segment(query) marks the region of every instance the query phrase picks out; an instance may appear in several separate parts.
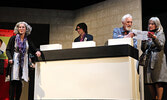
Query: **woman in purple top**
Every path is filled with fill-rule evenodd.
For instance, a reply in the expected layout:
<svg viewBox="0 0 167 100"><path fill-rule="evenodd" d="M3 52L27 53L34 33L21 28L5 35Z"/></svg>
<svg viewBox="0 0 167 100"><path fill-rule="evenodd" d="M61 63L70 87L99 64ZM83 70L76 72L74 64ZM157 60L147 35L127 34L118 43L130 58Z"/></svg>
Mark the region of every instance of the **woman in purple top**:
<svg viewBox="0 0 167 100"><path fill-rule="evenodd" d="M30 25L29 25L25 22L18 22L15 27L14 30L14 34L15 32L16 36L12 36L9 41L6 50L6 54L7 54L10 66L10 68L8 65L8 69L11 71L8 71L7 76L10 76L10 87L9 92L10 100L14 100L14 95L16 95L15 100L19 100L21 95L22 89L22 81L28 82L29 80L29 63L30 61L29 57L29 53L35 54L38 58L41 54L41 52L34 46L32 42L28 36L31 32L32 29Z"/></svg>

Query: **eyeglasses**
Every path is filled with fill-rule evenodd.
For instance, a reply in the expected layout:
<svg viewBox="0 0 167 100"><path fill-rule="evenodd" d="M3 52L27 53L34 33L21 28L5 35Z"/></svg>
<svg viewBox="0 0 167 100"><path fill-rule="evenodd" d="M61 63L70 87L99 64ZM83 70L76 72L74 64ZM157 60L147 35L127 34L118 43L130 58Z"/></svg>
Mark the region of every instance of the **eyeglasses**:
<svg viewBox="0 0 167 100"><path fill-rule="evenodd" d="M78 29L82 29L80 28L76 28L75 30L77 31Z"/></svg>
<svg viewBox="0 0 167 100"><path fill-rule="evenodd" d="M155 25L155 23L148 23L148 25Z"/></svg>

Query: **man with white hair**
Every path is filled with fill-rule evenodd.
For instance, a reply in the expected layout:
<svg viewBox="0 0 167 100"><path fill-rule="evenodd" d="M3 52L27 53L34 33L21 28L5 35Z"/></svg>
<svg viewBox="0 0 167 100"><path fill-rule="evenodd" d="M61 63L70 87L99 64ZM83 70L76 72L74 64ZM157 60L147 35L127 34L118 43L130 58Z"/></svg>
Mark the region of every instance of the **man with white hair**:
<svg viewBox="0 0 167 100"><path fill-rule="evenodd" d="M123 16L122 19L122 25L124 25L120 28L114 28L113 33L113 39L122 38L133 38L134 36L135 35L131 32L132 26L132 16L129 14L127 14ZM134 47L137 48L137 40L135 39L133 39L134 43Z"/></svg>

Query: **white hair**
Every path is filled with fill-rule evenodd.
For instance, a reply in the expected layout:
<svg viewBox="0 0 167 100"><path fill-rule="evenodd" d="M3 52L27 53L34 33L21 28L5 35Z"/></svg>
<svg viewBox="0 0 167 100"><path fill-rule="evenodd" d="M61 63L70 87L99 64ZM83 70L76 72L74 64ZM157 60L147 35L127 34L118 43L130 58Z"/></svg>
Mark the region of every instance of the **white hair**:
<svg viewBox="0 0 167 100"><path fill-rule="evenodd" d="M14 32L15 34L19 33L19 29L18 31L19 27L19 25L22 24L24 24L26 28L26 35L30 35L32 30L32 27L29 25L27 25L29 24L23 21L22 22L18 22L15 26L14 28Z"/></svg>
<svg viewBox="0 0 167 100"><path fill-rule="evenodd" d="M131 18L133 17L129 14L127 14L122 17L122 22L125 22L126 20L126 18Z"/></svg>
<svg viewBox="0 0 167 100"><path fill-rule="evenodd" d="M150 21L148 22L153 21L156 26L157 31L160 32L160 31L163 32L163 28L160 21L158 17L152 17L148 20ZM149 29L148 28L148 30L149 30Z"/></svg>

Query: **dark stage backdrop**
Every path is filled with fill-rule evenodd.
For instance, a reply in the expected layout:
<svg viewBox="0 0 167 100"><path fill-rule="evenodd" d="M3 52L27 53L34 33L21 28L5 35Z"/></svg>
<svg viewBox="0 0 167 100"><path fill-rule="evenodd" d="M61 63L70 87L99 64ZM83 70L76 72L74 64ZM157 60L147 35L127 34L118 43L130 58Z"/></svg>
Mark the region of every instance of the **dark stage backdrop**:
<svg viewBox="0 0 167 100"><path fill-rule="evenodd" d="M166 40L165 45L164 51L166 55L167 58L167 9L164 7L165 1L161 2L163 1L151 0L142 0L142 30L147 30L148 24L148 20L152 17L158 17L160 19L162 26L164 30ZM149 97L151 97L149 90L145 85L145 100L153 100ZM162 100L167 100L167 83L164 87L164 91Z"/></svg>
<svg viewBox="0 0 167 100"><path fill-rule="evenodd" d="M143 28L142 26L143 30L147 30L148 24L148 20L152 17L158 17L160 19L165 35L166 39L165 48L164 50L167 57L167 11L166 13L162 13L158 14L147 15L143 16L142 20L143 18L142 23Z"/></svg>
<svg viewBox="0 0 167 100"><path fill-rule="evenodd" d="M30 36L31 38L31 39L35 45L35 46L39 48L41 46L39 45L45 44L49 44L49 33L50 25L48 24L39 24L27 23L32 27L32 31ZM14 28L16 24L17 23L2 22L0 22L0 29L14 29Z"/></svg>
<svg viewBox="0 0 167 100"><path fill-rule="evenodd" d="M166 55L167 58L167 13L157 13L157 14L143 15L142 20L142 26L143 30L147 30L148 24L148 20L152 17L158 17L160 19L162 26L164 30L166 40L165 45L164 51ZM151 100L151 98L149 97L151 97L149 93L149 90L146 86L145 89L145 100ZM167 100L167 83L164 87L163 99L161 100Z"/></svg>

